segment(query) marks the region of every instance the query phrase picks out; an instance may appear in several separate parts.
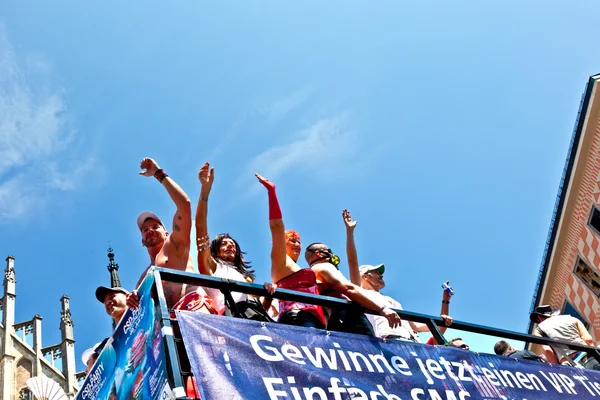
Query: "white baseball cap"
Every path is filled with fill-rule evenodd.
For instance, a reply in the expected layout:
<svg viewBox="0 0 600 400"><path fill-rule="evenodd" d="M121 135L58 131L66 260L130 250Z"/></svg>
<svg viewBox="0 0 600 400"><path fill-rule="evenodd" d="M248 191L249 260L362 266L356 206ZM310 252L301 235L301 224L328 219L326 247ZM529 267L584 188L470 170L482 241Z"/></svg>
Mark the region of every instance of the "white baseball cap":
<svg viewBox="0 0 600 400"><path fill-rule="evenodd" d="M361 275L361 276L368 272L376 270L381 274L383 275L385 270L385 268L384 264L380 264L378 265L363 265L359 267L359 271Z"/></svg>
<svg viewBox="0 0 600 400"><path fill-rule="evenodd" d="M137 220L137 224L140 232L144 223L147 219L151 219L156 221L161 224L164 229L164 225L158 216L157 217L154 213L148 212L143 212L138 216Z"/></svg>

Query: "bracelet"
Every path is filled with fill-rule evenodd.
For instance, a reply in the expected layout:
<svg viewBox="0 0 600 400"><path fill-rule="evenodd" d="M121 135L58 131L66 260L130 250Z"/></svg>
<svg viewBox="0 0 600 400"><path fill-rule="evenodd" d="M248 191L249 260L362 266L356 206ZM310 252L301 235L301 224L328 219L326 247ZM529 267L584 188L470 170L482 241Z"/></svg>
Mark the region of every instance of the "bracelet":
<svg viewBox="0 0 600 400"><path fill-rule="evenodd" d="M202 238L197 238L197 247L198 251L203 251L207 250L210 246L209 234L207 232L207 234L201 237Z"/></svg>
<svg viewBox="0 0 600 400"><path fill-rule="evenodd" d="M169 177L163 169L158 169L154 174L154 176L161 184L164 179L164 178Z"/></svg>
<svg viewBox="0 0 600 400"><path fill-rule="evenodd" d="M385 308L389 307L387 305L383 305L378 311L380 314Z"/></svg>
<svg viewBox="0 0 600 400"><path fill-rule="evenodd" d="M450 304L450 301L442 300L442 303L445 304Z"/></svg>

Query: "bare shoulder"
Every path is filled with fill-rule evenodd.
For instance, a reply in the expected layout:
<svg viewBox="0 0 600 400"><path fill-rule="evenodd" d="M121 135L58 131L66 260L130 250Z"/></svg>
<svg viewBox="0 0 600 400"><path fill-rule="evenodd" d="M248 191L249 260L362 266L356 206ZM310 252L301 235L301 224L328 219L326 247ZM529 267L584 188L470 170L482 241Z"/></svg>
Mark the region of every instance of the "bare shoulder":
<svg viewBox="0 0 600 400"><path fill-rule="evenodd" d="M160 253L168 255L178 254L181 258L185 258L189 257L190 249L190 245L177 244L173 239L172 235L169 235L165 241Z"/></svg>
<svg viewBox="0 0 600 400"><path fill-rule="evenodd" d="M301 269L297 264L297 263L292 260L287 254L286 256L286 269L287 269L292 273L299 271Z"/></svg>
<svg viewBox="0 0 600 400"><path fill-rule="evenodd" d="M325 262L319 263L312 266L311 268L316 274L318 279L324 282L330 282L334 280L338 280L338 281L342 282L346 281L345 277L341 273L333 264Z"/></svg>

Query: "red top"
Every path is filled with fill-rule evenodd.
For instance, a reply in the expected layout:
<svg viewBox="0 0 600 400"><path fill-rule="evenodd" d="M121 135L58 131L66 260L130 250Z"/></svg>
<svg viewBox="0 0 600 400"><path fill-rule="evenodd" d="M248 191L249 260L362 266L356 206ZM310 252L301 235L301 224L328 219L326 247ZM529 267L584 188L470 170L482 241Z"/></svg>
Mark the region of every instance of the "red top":
<svg viewBox="0 0 600 400"><path fill-rule="evenodd" d="M308 268L304 268L280 280L277 284L279 288L292 290L310 294L320 294L316 278L314 271ZM293 309L297 309L309 312L315 316L325 325L326 325L324 314L321 306L294 301L284 300L279 300L279 316L285 312Z"/></svg>

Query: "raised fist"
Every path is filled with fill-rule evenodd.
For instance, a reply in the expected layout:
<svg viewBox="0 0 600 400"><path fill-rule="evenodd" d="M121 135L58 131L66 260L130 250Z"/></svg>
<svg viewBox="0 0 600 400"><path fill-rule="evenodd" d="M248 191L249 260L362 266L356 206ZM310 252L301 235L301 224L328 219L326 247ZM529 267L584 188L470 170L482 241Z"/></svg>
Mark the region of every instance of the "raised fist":
<svg viewBox="0 0 600 400"><path fill-rule="evenodd" d="M155 172L160 168L156 162L151 158L145 158L141 160L140 168L143 170L138 173L141 175L148 177L154 176Z"/></svg>
<svg viewBox="0 0 600 400"><path fill-rule="evenodd" d="M198 177L202 186L210 188L212 185L214 181L214 168L210 168L210 163L206 162L201 168L199 172Z"/></svg>

